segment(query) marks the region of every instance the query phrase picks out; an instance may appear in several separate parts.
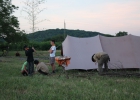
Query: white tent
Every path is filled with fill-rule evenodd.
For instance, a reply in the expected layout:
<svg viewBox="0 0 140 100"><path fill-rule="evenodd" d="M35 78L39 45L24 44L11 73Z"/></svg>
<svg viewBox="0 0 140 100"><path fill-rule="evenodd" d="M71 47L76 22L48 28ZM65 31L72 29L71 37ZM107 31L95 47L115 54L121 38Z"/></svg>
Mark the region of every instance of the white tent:
<svg viewBox="0 0 140 100"><path fill-rule="evenodd" d="M71 58L70 63L68 67L66 67L66 70L71 69L86 69L84 70L91 69L95 69L97 68L97 64L95 67L95 65L91 60L91 55L92 55L97 52L101 52L103 51L101 45L100 41L99 36L92 37L88 38L78 38L69 36L68 35L63 43L62 42L63 48L63 55L70 56Z"/></svg>
<svg viewBox="0 0 140 100"><path fill-rule="evenodd" d="M66 38L64 42L62 43L63 47L63 54L72 58L68 67L66 67L66 70L73 69L86 69L84 70L92 69L96 69L97 67L97 65L96 65L92 62L91 57L94 53L101 52L103 51L108 53L110 57L111 61L109 67L109 68L113 69L124 68L140 68L140 37L129 35L121 37L110 37L98 36L87 38L79 38L68 36Z"/></svg>

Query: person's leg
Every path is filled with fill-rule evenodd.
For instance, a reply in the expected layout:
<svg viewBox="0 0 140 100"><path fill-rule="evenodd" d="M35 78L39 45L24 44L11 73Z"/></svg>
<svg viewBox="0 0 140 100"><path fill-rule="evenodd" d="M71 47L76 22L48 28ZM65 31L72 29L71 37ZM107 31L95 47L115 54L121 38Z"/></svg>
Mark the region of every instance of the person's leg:
<svg viewBox="0 0 140 100"><path fill-rule="evenodd" d="M44 75L48 75L48 73L46 73L40 70L38 70L39 73Z"/></svg>
<svg viewBox="0 0 140 100"><path fill-rule="evenodd" d="M24 70L21 72L24 77L25 75L25 71Z"/></svg>
<svg viewBox="0 0 140 100"><path fill-rule="evenodd" d="M98 70L99 74L102 74L103 70L102 65L103 67L103 63L101 58L98 63Z"/></svg>
<svg viewBox="0 0 140 100"><path fill-rule="evenodd" d="M55 73L55 64L53 64L55 63L51 64L52 68L52 72Z"/></svg>
<svg viewBox="0 0 140 100"><path fill-rule="evenodd" d="M27 62L28 72L29 77L32 73L31 72L31 62Z"/></svg>
<svg viewBox="0 0 140 100"><path fill-rule="evenodd" d="M105 73L106 72L108 71L108 66L107 62L104 62Z"/></svg>
<svg viewBox="0 0 140 100"><path fill-rule="evenodd" d="M52 72L55 73L55 63L54 65L55 61L55 57L50 57L50 63L52 68Z"/></svg>
<svg viewBox="0 0 140 100"><path fill-rule="evenodd" d="M31 74L35 73L34 72L34 63L32 62L30 62L31 68Z"/></svg>
<svg viewBox="0 0 140 100"><path fill-rule="evenodd" d="M109 57L110 56L106 55L104 57L104 62L105 72L109 71L108 70L108 65Z"/></svg>

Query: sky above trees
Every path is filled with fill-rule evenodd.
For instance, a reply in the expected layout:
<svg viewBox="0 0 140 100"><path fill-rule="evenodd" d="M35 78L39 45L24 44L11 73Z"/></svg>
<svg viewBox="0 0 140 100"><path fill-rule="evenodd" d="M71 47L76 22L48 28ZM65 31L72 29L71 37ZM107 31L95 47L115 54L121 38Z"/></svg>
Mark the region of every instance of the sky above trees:
<svg viewBox="0 0 140 100"><path fill-rule="evenodd" d="M100 32L106 34L110 34L114 35L120 31L125 31L129 34L140 36L140 0L47 0L46 3L42 4L40 7L40 9L44 8L48 8L38 15L38 20L47 19L44 21L36 25L37 29L36 31L39 30L53 29L60 28L64 28L64 19L65 21L67 30L68 29L76 29L90 31L95 31ZM24 3L22 3L26 0L12 0L12 3L20 8L16 11L15 11L14 15L17 16L20 23L20 28L28 33L32 32L31 31L31 26L25 18L27 15L26 13L22 11L23 7L24 7Z"/></svg>

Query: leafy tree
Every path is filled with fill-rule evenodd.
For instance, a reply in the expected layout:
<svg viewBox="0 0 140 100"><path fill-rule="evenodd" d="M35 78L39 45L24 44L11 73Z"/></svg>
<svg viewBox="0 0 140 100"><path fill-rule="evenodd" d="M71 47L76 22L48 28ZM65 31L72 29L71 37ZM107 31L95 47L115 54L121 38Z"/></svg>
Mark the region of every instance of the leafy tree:
<svg viewBox="0 0 140 100"><path fill-rule="evenodd" d="M16 17L13 15L11 14L15 11L14 10L18 8L18 7L15 6L11 4L11 0L0 0L0 37L1 37L5 40L10 43L11 41L12 43L12 40L16 41L13 39L16 34L17 36L16 32L17 34L17 30L19 30L19 23Z"/></svg>
<svg viewBox="0 0 140 100"><path fill-rule="evenodd" d="M42 4L44 4L46 0L24 0L24 2L23 2L25 6L23 8L23 12L27 13L28 16L24 18L27 19L32 26L31 29L32 29L32 33L34 33L37 27L35 26L41 22L45 21L47 19L41 20L39 22L38 17L38 15L47 8L40 9L42 8L40 8Z"/></svg>
<svg viewBox="0 0 140 100"><path fill-rule="evenodd" d="M124 31L122 33L121 31L115 35L118 36L116 37L128 35L128 33Z"/></svg>
<svg viewBox="0 0 140 100"><path fill-rule="evenodd" d="M4 38L6 42L10 43L14 43L27 42L28 44L29 40L27 38L26 34L22 31L19 31L15 33L11 33L13 34L8 36L9 37Z"/></svg>

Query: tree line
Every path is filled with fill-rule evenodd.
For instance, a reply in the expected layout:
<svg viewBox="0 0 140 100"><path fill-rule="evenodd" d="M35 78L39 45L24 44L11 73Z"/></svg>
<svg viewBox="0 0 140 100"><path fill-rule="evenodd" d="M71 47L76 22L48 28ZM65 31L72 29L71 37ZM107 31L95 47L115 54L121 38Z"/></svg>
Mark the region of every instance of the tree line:
<svg viewBox="0 0 140 100"><path fill-rule="evenodd" d="M64 35L58 35L48 38L47 38L40 42L36 41L32 41L28 39L27 40L27 35L24 34L22 40L20 37L19 42L12 42L8 44L8 42L4 42L3 45L1 42L0 47L3 48L4 46L4 50L7 46L8 45L10 50L14 50L18 51L23 50L23 46L26 45L30 46L31 48L33 46L34 47L38 50L49 50L50 46L51 46L50 43L51 40L55 40L56 41L56 45L58 48L56 49L61 49L62 42L64 41ZM104 36L111 37L122 36L127 35L127 32L120 32L115 35L117 36L108 35L104 34Z"/></svg>

